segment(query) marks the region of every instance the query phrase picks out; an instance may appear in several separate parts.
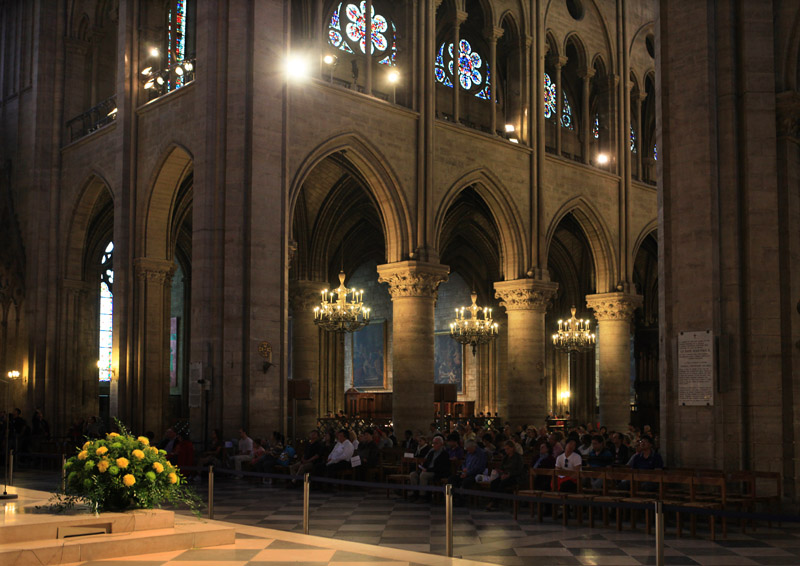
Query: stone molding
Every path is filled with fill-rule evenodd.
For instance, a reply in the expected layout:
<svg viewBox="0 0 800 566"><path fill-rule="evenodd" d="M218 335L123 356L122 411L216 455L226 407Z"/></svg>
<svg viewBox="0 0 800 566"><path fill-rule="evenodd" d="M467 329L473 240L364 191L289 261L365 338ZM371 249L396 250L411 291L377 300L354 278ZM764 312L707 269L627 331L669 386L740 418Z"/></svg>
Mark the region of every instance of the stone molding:
<svg viewBox="0 0 800 566"><path fill-rule="evenodd" d="M312 311L315 306L319 306L321 302L321 291L329 286L326 282L303 280L291 280L289 287L289 302L291 310L295 313Z"/></svg>
<svg viewBox="0 0 800 566"><path fill-rule="evenodd" d="M533 279L521 279L517 280L496 282L494 286L495 292L495 298L500 299L500 306L504 307L506 311L531 310L544 313L558 288L558 283L549 281Z"/></svg>
<svg viewBox="0 0 800 566"><path fill-rule="evenodd" d="M66 291L69 295L76 296L81 296L89 293L90 287L88 282L81 280L74 280L65 278L61 280L61 288Z"/></svg>
<svg viewBox="0 0 800 566"><path fill-rule="evenodd" d="M586 295L586 306L593 310L598 321L629 321L633 319L634 311L642 305L642 296L638 295L621 292L613 292L604 294Z"/></svg>
<svg viewBox="0 0 800 566"><path fill-rule="evenodd" d="M439 264L415 261L402 261L378 266L379 283L389 283L389 292L393 300L399 297L430 297L436 299L439 285L448 280L449 267Z"/></svg>
<svg viewBox="0 0 800 566"><path fill-rule="evenodd" d="M776 95L776 113L777 131L778 137L788 137L796 139L800 139L800 94L793 91L786 91Z"/></svg>
<svg viewBox="0 0 800 566"><path fill-rule="evenodd" d="M159 283L164 285L171 284L175 269L174 263L164 260L143 257L134 259L134 268L137 279L149 282Z"/></svg>

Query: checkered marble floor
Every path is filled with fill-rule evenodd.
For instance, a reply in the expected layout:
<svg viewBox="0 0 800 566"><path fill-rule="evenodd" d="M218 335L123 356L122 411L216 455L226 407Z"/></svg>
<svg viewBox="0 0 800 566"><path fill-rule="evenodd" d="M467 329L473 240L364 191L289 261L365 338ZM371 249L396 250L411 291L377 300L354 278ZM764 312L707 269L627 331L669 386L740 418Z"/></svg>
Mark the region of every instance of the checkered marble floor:
<svg viewBox="0 0 800 566"><path fill-rule="evenodd" d="M617 532L615 528L564 527L547 519L542 523L528 517L526 508L521 508L519 520L514 520L507 505L502 511L486 512L481 505L456 509L454 524L454 555L469 560L512 566L535 564L539 566L575 565L618 566L655 565L655 540L641 530ZM444 555L444 506L409 502L393 493L387 498L385 489L370 492L344 491L331 493L315 491L312 486L310 534L336 540L439 555ZM711 542L706 531L698 530L698 538L691 538L686 531L680 540L669 532L665 541L665 564L673 566L800 566L800 528L797 524L774 528L760 527L758 531L741 534L737 525L730 524L727 538ZM302 532L302 490L234 480L218 476L215 487L215 519L240 525L295 533ZM21 485L42 479L31 475L16 482ZM207 485L197 484L198 493L205 498ZM244 558L254 564L263 561L254 554Z"/></svg>

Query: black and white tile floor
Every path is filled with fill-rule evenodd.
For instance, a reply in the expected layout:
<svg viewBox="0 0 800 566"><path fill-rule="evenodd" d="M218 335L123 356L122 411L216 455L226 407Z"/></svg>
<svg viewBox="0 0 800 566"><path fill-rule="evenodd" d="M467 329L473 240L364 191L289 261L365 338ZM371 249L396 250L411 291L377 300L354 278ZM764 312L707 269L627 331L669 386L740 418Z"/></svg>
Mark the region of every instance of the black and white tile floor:
<svg viewBox="0 0 800 566"><path fill-rule="evenodd" d="M525 507L521 508L519 520L514 520L507 505L503 511L485 512L482 505L456 509L454 524L454 553L456 557L511 566L534 564L538 566L576 565L617 566L655 565L655 538L642 530L617 532L614 528L578 526L563 527L547 519L542 523L529 517ZM310 521L310 534L322 537L442 555L445 551L444 506L410 502L393 494L387 499L385 489L367 492L345 491L332 493L315 491L312 486ZM665 564L672 566L800 566L800 524L784 524L782 528L762 526L754 533L751 528L745 535L733 524L729 526L727 538L711 542L706 531L699 530L697 538L691 538L684 530L684 537L679 539L671 531L665 539ZM229 479L218 476L215 487L215 519L250 526L302 533L302 490ZM196 484L199 494L205 498L207 491L206 483ZM19 481L21 485L28 482L26 478Z"/></svg>

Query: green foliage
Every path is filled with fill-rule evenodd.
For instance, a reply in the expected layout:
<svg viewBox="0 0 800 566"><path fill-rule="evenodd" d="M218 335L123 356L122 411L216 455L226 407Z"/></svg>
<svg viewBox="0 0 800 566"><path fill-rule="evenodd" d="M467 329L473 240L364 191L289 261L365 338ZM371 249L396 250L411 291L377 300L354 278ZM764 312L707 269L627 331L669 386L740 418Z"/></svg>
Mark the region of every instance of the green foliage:
<svg viewBox="0 0 800 566"><path fill-rule="evenodd" d="M69 510L78 500L89 504L93 511L116 511L135 508L151 509L166 503L173 505L186 504L197 513L200 501L177 468L167 460L165 451L149 446L148 438L142 437L135 438L121 425L122 434L109 433L105 439L88 440L78 452L66 461L66 492L57 498L57 505Z"/></svg>

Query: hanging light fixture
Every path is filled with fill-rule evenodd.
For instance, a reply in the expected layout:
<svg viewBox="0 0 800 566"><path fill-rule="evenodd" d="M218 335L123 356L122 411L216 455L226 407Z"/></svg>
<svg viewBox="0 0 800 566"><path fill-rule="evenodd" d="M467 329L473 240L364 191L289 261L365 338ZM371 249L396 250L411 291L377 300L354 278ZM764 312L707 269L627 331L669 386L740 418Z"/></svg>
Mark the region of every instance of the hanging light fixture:
<svg viewBox="0 0 800 566"><path fill-rule="evenodd" d="M369 323L370 309L363 306L363 290L347 289L344 284L345 278L344 270L339 272L340 287L330 291L326 289L321 292L321 306L314 308L314 323L325 331L341 333L358 331ZM351 301L347 299L348 294L352 294Z"/></svg>
<svg viewBox="0 0 800 566"><path fill-rule="evenodd" d="M552 337L554 346L557 349L566 351L567 353L584 351L593 347L596 342L596 335L590 331L590 321L575 318L576 308L572 305L571 312L571 318L565 321L561 320L558 321L559 329Z"/></svg>
<svg viewBox="0 0 800 566"><path fill-rule="evenodd" d="M472 305L468 307L455 308L456 318L450 325L450 337L463 345L472 345L472 355L476 355L477 346L491 341L497 338L498 332L498 324L493 322L491 315L492 308L482 308L477 305L477 294L473 291L471 295Z"/></svg>

